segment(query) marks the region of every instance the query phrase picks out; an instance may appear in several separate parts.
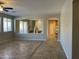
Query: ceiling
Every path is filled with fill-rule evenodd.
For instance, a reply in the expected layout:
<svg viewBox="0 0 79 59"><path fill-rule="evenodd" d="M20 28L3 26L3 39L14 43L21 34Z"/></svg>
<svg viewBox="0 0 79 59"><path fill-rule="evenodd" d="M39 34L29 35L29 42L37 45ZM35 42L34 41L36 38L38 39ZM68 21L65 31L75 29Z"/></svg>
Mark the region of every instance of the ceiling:
<svg viewBox="0 0 79 59"><path fill-rule="evenodd" d="M5 5L4 6L12 7L15 9L13 10L17 12L8 12L7 14L13 15L16 16L29 16L42 15L56 14L59 14L61 10L63 5L64 5L65 0L0 0L1 1L5 2Z"/></svg>

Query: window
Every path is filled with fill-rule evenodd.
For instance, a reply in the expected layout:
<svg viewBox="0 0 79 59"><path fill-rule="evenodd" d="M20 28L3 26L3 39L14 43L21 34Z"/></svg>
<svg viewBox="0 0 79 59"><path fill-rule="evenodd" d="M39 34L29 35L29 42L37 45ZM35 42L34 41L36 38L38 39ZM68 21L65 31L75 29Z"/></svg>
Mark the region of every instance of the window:
<svg viewBox="0 0 79 59"><path fill-rule="evenodd" d="M11 32L12 30L12 20L8 18L3 18L3 32Z"/></svg>
<svg viewBox="0 0 79 59"><path fill-rule="evenodd" d="M20 33L26 33L27 35L28 31L28 26L26 25L28 25L26 21L20 21L19 24L20 24L19 27L20 25L19 30L20 28Z"/></svg>

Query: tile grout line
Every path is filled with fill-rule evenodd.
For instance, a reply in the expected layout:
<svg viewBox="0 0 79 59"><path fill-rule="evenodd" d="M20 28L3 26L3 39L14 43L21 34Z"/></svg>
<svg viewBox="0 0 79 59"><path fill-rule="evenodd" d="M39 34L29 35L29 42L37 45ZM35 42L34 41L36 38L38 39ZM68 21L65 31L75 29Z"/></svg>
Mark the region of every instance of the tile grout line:
<svg viewBox="0 0 79 59"><path fill-rule="evenodd" d="M43 42L41 42L35 49L30 56L29 59L33 58L32 57L40 46L41 46Z"/></svg>

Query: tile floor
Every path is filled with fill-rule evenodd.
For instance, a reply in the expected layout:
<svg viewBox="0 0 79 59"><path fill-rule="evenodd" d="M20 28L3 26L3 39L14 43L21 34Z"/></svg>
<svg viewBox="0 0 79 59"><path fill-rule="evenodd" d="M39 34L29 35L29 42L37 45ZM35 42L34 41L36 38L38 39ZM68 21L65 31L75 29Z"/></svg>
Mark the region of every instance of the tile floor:
<svg viewBox="0 0 79 59"><path fill-rule="evenodd" d="M51 41L44 42L42 43L34 54L31 59L67 59L63 50L61 47L60 43L55 40L49 40Z"/></svg>
<svg viewBox="0 0 79 59"><path fill-rule="evenodd" d="M66 57L61 47L59 42L52 40L54 41L51 40L49 41L44 42L40 41L14 41L0 45L0 59L66 59Z"/></svg>

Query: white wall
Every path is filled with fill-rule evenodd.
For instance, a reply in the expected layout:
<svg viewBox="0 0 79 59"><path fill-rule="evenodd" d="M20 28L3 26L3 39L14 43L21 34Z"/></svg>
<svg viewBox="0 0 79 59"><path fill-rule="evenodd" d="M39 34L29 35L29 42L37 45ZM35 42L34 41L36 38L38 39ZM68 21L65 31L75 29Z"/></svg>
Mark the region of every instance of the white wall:
<svg viewBox="0 0 79 59"><path fill-rule="evenodd" d="M72 0L66 0L61 12L60 21L60 41L63 48L67 57L67 59L72 59Z"/></svg>
<svg viewBox="0 0 79 59"><path fill-rule="evenodd" d="M46 23L47 19L46 21L43 17L43 19L41 19L43 23L43 33L39 34L30 33L24 34L22 34L16 33L16 28L15 31L15 37L16 39L25 40L40 40L45 41L47 38L47 21ZM35 18L35 20L36 20L36 19Z"/></svg>
<svg viewBox="0 0 79 59"><path fill-rule="evenodd" d="M47 30L47 24L48 26L47 22L49 18L53 18L53 17L58 19L59 18L59 14L55 14L57 15L45 16L38 16L40 20L41 19L43 22L43 33L39 34L30 34L32 33L28 34L30 33L26 34L17 34L16 32L16 28L15 31L15 38L18 39L19 38L21 40L43 40L43 41L47 40L47 36L48 38L47 33L48 33ZM21 17L14 19L17 20L27 19L32 20L36 20L37 19L36 15L35 17L29 16L30 17L26 16L28 17Z"/></svg>

